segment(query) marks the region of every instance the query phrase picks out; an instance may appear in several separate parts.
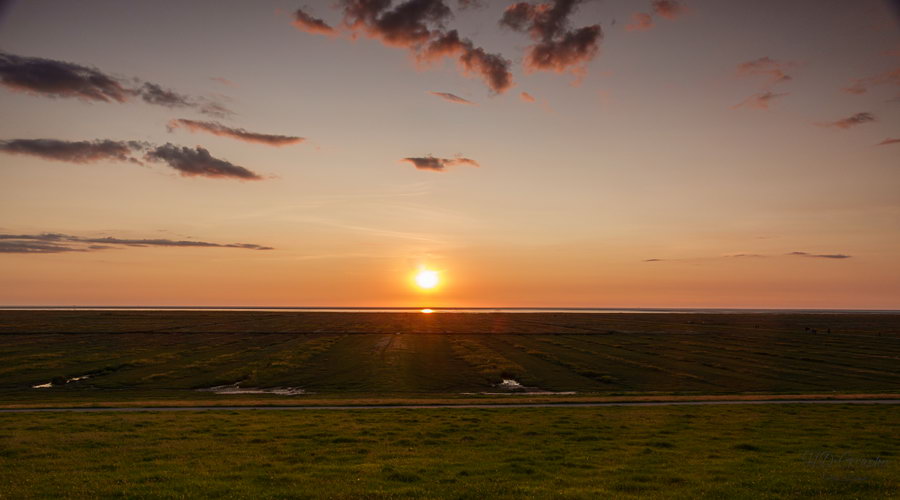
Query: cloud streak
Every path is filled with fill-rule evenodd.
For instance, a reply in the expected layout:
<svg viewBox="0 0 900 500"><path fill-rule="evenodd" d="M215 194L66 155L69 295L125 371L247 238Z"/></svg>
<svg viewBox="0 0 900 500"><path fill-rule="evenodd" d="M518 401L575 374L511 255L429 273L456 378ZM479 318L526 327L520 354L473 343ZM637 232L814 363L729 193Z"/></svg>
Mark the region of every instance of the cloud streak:
<svg viewBox="0 0 900 500"><path fill-rule="evenodd" d="M646 31L652 29L654 26L652 15L642 12L632 14L631 22L625 26L626 31Z"/></svg>
<svg viewBox="0 0 900 500"><path fill-rule="evenodd" d="M771 255L751 253L738 253L722 255L715 257L683 258L668 259L658 258L654 258L644 259L643 262L664 262L687 261L704 261L724 259L763 259L773 257L800 257L822 259L840 260L852 258L851 255L835 253L836 254L818 254L801 251L794 251L783 254L777 254Z"/></svg>
<svg viewBox="0 0 900 500"><path fill-rule="evenodd" d="M15 139L0 141L0 152L11 154L33 156L49 160L80 164L92 163L99 161L114 161L144 164L137 156L142 152L146 152L142 158L144 161L164 163L176 170L183 176L197 176L213 178L232 178L242 180L261 180L261 176L245 168L214 157L205 149L201 147L191 148L175 146L170 143L162 146L155 146L146 142L102 140L86 141L67 141L52 139Z"/></svg>
<svg viewBox="0 0 900 500"><path fill-rule="evenodd" d="M215 122L203 121L198 121L186 119L172 119L167 126L170 132L178 128L184 128L191 132L203 132L218 136L231 138L250 143L262 144L277 147L301 143L305 141L304 137L257 133L248 131L241 128L232 128Z"/></svg>
<svg viewBox="0 0 900 500"><path fill-rule="evenodd" d="M674 20L683 15L688 11L678 0L653 0L652 5L654 13L668 20Z"/></svg>
<svg viewBox="0 0 900 500"><path fill-rule="evenodd" d="M884 140L877 144L877 146L881 146L895 144L900 144L900 138L888 138Z"/></svg>
<svg viewBox="0 0 900 500"><path fill-rule="evenodd" d="M852 115L852 116L831 122L818 123L819 126L843 129L847 129L861 125L866 123L875 122L876 120L875 116L871 113L867 112L862 112Z"/></svg>
<svg viewBox="0 0 900 500"><path fill-rule="evenodd" d="M740 103L732 107L733 109L746 108L767 110L776 99L789 95L789 93L774 93L770 91L755 94L749 97Z"/></svg>
<svg viewBox="0 0 900 500"><path fill-rule="evenodd" d="M29 57L0 52L0 84L10 90L37 96L56 98L74 98L91 102L105 102L126 103L137 97L149 104L173 108L189 108L211 116L226 116L233 113L222 104L208 99L183 95L154 83L133 79L129 81L138 81L136 86L128 85L128 81L108 75L99 69L68 62L36 57Z"/></svg>
<svg viewBox="0 0 900 500"><path fill-rule="evenodd" d="M790 81L792 78L786 71L797 67L797 63L788 61L778 61L768 57L762 57L757 59L749 61L739 64L736 70L736 76L741 77L746 77L763 76L767 77L764 85L767 87L773 85Z"/></svg>
<svg viewBox="0 0 900 500"><path fill-rule="evenodd" d="M568 71L580 76L586 71L585 67L599 52L599 44L603 37L602 29L599 24L573 29L569 28L569 17L575 9L584 0L551 0L545 3L535 4L524 2L513 3L506 8L499 24L514 31L527 33L535 43L526 49L524 65L527 71L546 71L562 73Z"/></svg>
<svg viewBox="0 0 900 500"><path fill-rule="evenodd" d="M182 247L205 248L230 248L256 250L273 250L272 247L255 244L243 243L230 243L226 244L192 240L146 239L134 239L110 237L89 238L57 233L43 233L39 234L0 234L0 253L17 253L36 254L79 252L87 252L111 249L120 249L128 247Z"/></svg>
<svg viewBox="0 0 900 500"><path fill-rule="evenodd" d="M829 259L848 259L852 257L850 255L842 254L814 254L806 252L800 251L795 251L787 254L787 255L792 256L797 256L810 258Z"/></svg>
<svg viewBox="0 0 900 500"><path fill-rule="evenodd" d="M449 158L439 158L430 155L423 157L412 157L404 158L400 161L410 162L416 169L423 170L436 171L440 172L451 166L464 165L479 167L479 163L472 159L461 157Z"/></svg>
<svg viewBox="0 0 900 500"><path fill-rule="evenodd" d="M853 80L851 84L841 89L845 93L856 95L868 93L871 87L876 86L885 85L900 86L900 67L872 76Z"/></svg>
<svg viewBox="0 0 900 500"><path fill-rule="evenodd" d="M475 103L471 101L451 93L441 92L436 92L432 91L427 93L441 98L447 101L454 103L471 105L475 105Z"/></svg>

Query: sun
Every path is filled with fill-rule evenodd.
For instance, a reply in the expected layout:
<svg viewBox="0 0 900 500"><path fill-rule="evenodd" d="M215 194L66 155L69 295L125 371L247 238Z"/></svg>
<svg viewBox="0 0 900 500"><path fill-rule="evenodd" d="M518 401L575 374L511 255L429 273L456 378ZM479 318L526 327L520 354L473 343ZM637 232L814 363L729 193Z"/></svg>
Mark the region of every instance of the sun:
<svg viewBox="0 0 900 500"><path fill-rule="evenodd" d="M423 289L433 289L441 282L437 271L422 269L416 274L415 279L417 286Z"/></svg>

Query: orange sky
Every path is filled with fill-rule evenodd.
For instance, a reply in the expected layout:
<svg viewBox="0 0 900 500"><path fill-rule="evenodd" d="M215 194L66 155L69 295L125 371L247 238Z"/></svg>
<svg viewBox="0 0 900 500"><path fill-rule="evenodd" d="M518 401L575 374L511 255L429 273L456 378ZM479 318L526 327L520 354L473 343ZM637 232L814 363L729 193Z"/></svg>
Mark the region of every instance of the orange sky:
<svg viewBox="0 0 900 500"><path fill-rule="evenodd" d="M161 2L150 5L92 1L76 4L36 0L11 3L0 24L0 305L709 307L900 309L900 31L887 1L830 2L648 1L547 2L547 8L527 7L515 18L505 0L462 9L455 0L416 0L430 9L419 17L402 9L404 1L357 18L332 2L291 3L287 2ZM443 283L428 293L414 286L410 277L422 265L439 271ZM567 36L584 41L577 49L566 45ZM411 22L391 24L401 14Z"/></svg>

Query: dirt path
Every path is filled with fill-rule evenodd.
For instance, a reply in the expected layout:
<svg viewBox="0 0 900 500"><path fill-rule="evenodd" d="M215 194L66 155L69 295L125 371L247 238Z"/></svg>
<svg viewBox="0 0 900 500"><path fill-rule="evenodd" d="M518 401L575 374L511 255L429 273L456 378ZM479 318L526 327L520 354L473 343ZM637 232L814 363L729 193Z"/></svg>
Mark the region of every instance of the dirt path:
<svg viewBox="0 0 900 500"><path fill-rule="evenodd" d="M274 410L280 411L289 410L362 410L385 409L453 409L457 408L480 409L525 408L580 408L611 407L664 406L753 405L816 404L880 404L895 405L900 404L900 399L815 400L784 399L782 400L731 400L709 401L663 401L641 402L590 402L578 403L572 402L548 403L451 404L393 405L382 404L378 405L278 406L195 406L173 407L119 407L97 408L28 408L0 409L0 413L69 412L150 412L195 411Z"/></svg>

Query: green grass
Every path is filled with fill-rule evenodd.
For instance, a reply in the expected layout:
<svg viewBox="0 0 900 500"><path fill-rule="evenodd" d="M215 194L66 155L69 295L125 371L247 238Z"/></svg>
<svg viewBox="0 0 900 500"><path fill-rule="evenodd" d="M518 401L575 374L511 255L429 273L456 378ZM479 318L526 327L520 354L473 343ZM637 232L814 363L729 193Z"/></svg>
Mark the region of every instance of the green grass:
<svg viewBox="0 0 900 500"><path fill-rule="evenodd" d="M889 392L900 390L900 314L469 314L232 312L0 311L0 403L146 399L207 399L219 397L194 389L236 383L246 387L297 386L323 397L457 396L461 393L497 391L494 385L510 375L528 386L546 390L606 395L647 393L686 394ZM31 389L31 385L89 374L89 379L49 389Z"/></svg>
<svg viewBox="0 0 900 500"><path fill-rule="evenodd" d="M46 414L0 414L0 498L178 497L304 498L309 497L354 498L636 498L655 497L678 498L896 498L900 491L900 446L896 408L884 406L834 405L740 406L626 408L398 410Z"/></svg>

